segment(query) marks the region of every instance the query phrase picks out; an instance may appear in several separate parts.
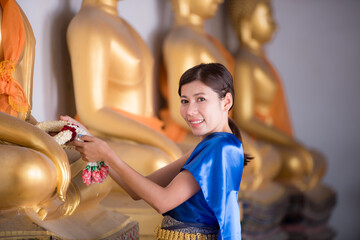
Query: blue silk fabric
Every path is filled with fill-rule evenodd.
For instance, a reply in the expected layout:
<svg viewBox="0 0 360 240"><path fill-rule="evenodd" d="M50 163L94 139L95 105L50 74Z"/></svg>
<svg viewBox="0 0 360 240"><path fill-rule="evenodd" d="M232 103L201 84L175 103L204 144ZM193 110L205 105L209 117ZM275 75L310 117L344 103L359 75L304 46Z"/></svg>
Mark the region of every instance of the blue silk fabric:
<svg viewBox="0 0 360 240"><path fill-rule="evenodd" d="M233 134L224 132L216 132L206 137L198 144L189 158L181 170L188 170L194 177L201 188L199 192L177 207L164 214L172 217L179 221L186 223L200 223L219 228L218 240L240 240L241 236L240 215L238 201L238 192L242 175L244 163L244 154L242 144Z"/></svg>

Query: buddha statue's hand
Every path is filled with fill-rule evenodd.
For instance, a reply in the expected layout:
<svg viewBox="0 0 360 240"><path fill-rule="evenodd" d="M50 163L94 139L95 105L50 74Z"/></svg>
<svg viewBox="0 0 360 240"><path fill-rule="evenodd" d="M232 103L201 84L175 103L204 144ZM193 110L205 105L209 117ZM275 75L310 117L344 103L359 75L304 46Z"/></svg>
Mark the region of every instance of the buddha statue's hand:
<svg viewBox="0 0 360 240"><path fill-rule="evenodd" d="M69 116L60 116L60 120L69 122L76 125L84 131L86 132L86 135L92 136L92 135L86 127L76 120L72 118Z"/></svg>

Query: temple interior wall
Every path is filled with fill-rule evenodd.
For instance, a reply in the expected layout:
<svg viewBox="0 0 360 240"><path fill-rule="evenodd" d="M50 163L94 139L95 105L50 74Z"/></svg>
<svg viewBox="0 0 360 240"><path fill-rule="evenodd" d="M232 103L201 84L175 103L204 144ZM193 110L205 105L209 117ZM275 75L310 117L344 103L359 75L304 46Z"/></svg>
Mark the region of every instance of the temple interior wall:
<svg viewBox="0 0 360 240"><path fill-rule="evenodd" d="M356 0L301 0L274 0L275 15L279 26L278 32L273 40L267 47L268 56L278 70L283 81L296 137L306 145L320 150L328 158L328 168L324 182L334 188L338 194L338 203L330 222L338 233L337 239L360 239L359 217L360 209L360 165L358 156L360 128L360 73L359 69L360 55L360 13L360 1ZM70 62L66 44L66 30L70 21L80 8L81 0L18 0L19 4L27 15L32 26L37 41L34 72L33 108L32 113L38 121L55 120L61 114L73 115L75 111ZM119 14L136 29L151 49L155 59L155 69L158 69L161 53L161 44L166 33L171 25L172 14L169 0L125 0L119 2ZM206 29L226 46L233 54L236 50L236 39L223 5L215 17L206 23Z"/></svg>

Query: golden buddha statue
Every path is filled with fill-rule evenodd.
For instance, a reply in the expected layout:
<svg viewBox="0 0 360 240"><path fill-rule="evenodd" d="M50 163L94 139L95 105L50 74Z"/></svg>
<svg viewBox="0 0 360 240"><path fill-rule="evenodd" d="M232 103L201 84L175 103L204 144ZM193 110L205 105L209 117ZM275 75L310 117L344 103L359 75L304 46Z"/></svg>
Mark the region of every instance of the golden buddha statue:
<svg viewBox="0 0 360 240"><path fill-rule="evenodd" d="M124 215L109 211L100 206L99 202L110 192L113 182L109 177L101 184L93 184L88 187L82 182L81 171L86 165L76 153L66 152L51 136L34 125L36 121L31 115L32 80L33 74L35 47L35 40L31 26L26 16L14 0L0 0L0 23L1 27L0 44L1 69L0 82L0 162L1 166L0 209L0 235L5 235L14 238L42 237L51 235L58 236L68 239L86 239L108 235L125 236L131 232L138 232L137 224ZM102 215L101 220L93 217L97 215ZM90 229L83 231L92 224L95 225Z"/></svg>
<svg viewBox="0 0 360 240"><path fill-rule="evenodd" d="M166 124L171 125L170 129L177 127L179 133L178 140L178 144L184 149L191 149L197 143L198 139L191 134L188 127L182 118L179 113L180 99L177 93L179 79L183 72L195 65L201 63L217 62L221 63L233 73L234 59L221 43L207 33L204 28L204 22L215 15L219 5L223 1L215 0L210 1L202 0L193 1L185 0L172 0L172 6L175 17L175 21L165 40L163 48L164 62L166 77L162 83L162 92L168 104L168 109L162 110L162 115ZM251 154L254 158L250 164L244 168L243 179L241 185L241 190L256 190L271 180L277 173L280 166L280 162L276 151L268 145L260 146L252 139L247 136L245 132L241 132L247 154ZM283 194L283 190L278 190L279 195Z"/></svg>
<svg viewBox="0 0 360 240"><path fill-rule="evenodd" d="M265 44L271 40L277 27L273 15L270 0L232 0L229 4L231 17L239 42L239 48L236 58L234 77L234 85L237 96L233 113L233 118L238 125L256 140L265 142L275 147L281 156L281 168L277 176L278 180L302 190L310 189L314 187L324 175L326 166L324 158L319 154L313 153L302 144L295 139L291 126L290 120L282 87L279 77L271 64L267 58L263 48Z"/></svg>
<svg viewBox="0 0 360 240"><path fill-rule="evenodd" d="M47 135L34 126L24 121L37 122L31 115L32 93L32 83L34 60L35 40L31 26L26 16L15 1L1 1L0 14L1 36L0 47L1 72L0 81L0 115L1 125L0 137L2 150L0 159L2 167L1 179L4 183L1 192L0 209L9 209L36 205L35 209L40 210L39 203L49 199L56 187L59 198L64 200L70 181L70 170L66 155L58 145ZM23 195L21 200L16 198L15 193L21 191ZM43 175L36 176L30 175L38 172ZM15 176L19 181L13 181L11 176Z"/></svg>
<svg viewBox="0 0 360 240"><path fill-rule="evenodd" d="M67 41L70 54L72 69L77 113L80 121L87 127L92 134L103 139L131 166L143 175L147 175L181 156L181 152L175 143L165 136L162 130L162 122L154 116L154 62L153 57L147 45L131 25L118 15L118 0L83 0L81 9L72 20L67 31ZM161 217L157 213L141 200L144 204L132 200L115 184L112 197L117 193L122 200L109 201L110 197L105 201L104 206L111 208L130 216L139 221L141 233L151 235L156 224L161 221Z"/></svg>

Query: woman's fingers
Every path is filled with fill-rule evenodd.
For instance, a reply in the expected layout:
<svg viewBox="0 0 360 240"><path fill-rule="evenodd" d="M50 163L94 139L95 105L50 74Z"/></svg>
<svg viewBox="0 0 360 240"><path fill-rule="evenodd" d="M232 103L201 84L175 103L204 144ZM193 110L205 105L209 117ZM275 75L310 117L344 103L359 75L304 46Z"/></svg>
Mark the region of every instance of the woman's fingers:
<svg viewBox="0 0 360 240"><path fill-rule="evenodd" d="M67 121L72 123L76 123L77 121L69 116L65 115L67 116L60 116L60 120Z"/></svg>
<svg viewBox="0 0 360 240"><path fill-rule="evenodd" d="M75 146L75 150L77 150L81 155L83 160L86 161L90 162L99 161L103 161L105 156L111 151L111 149L107 144L107 143L102 140L95 137L86 135L81 135L83 136L78 136L79 140L75 140L67 144L70 146Z"/></svg>
<svg viewBox="0 0 360 240"><path fill-rule="evenodd" d="M60 116L60 120L69 122L85 129L86 129L80 122L76 120L71 117L66 115L67 116Z"/></svg>
<svg viewBox="0 0 360 240"><path fill-rule="evenodd" d="M95 138L92 136L84 135L80 135L79 138L80 139L84 141L85 142L94 142Z"/></svg>
<svg viewBox="0 0 360 240"><path fill-rule="evenodd" d="M84 142L78 140L74 140L66 144L69 146L82 147L84 146Z"/></svg>

